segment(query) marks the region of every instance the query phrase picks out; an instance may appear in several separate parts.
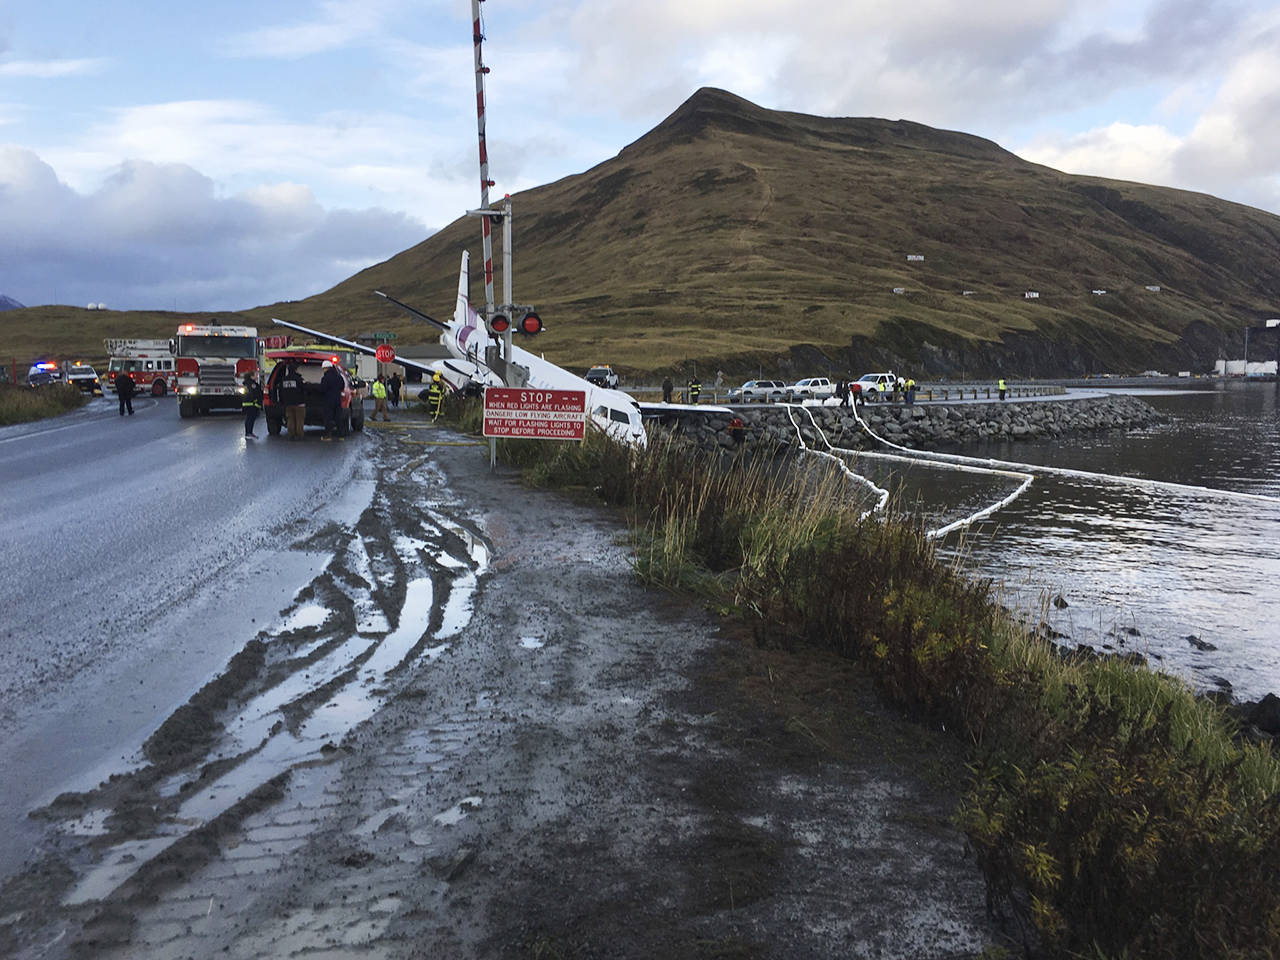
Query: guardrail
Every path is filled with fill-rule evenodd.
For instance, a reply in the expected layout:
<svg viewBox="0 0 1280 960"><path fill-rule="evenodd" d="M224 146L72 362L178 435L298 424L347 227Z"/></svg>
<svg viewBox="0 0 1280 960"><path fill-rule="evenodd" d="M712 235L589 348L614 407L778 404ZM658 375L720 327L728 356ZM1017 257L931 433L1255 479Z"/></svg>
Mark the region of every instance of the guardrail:
<svg viewBox="0 0 1280 960"><path fill-rule="evenodd" d="M917 386L915 401L929 401L998 399L998 389L993 385L948 384L940 385ZM1011 384L1007 391L1008 398L1021 397L1058 396L1066 393L1068 388L1058 384ZM662 399L661 388L640 385L624 386L620 387L638 400L657 402ZM703 389L699 402L705 404L721 404L727 402L728 389ZM673 402L686 404L685 390L677 390L673 395ZM882 402L891 402L889 393L882 395ZM897 403L906 402L900 394ZM749 404L756 407L763 404Z"/></svg>

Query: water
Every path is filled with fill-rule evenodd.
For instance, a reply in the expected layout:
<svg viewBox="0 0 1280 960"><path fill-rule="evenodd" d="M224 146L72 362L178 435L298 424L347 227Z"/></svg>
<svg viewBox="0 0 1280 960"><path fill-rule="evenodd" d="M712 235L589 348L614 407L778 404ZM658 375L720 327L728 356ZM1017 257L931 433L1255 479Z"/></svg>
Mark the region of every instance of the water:
<svg viewBox="0 0 1280 960"><path fill-rule="evenodd" d="M1039 476L1026 494L963 534L951 534L942 543L943 555L963 556L968 570L997 582L1008 605L1063 633L1062 643L1146 654L1156 668L1182 676L1198 690L1231 688L1238 699L1255 699L1280 688L1280 503L1228 499L1197 491L1149 490L1100 482ZM971 445L958 453L1280 497L1280 401L1274 384L1239 384L1203 391L1135 392L1169 418L1168 422L1143 430L1034 443ZM917 505L932 526L957 518L1011 492L1016 484L916 466L866 469L858 468L879 480L891 477L903 502ZM1050 602L1060 596L1066 607Z"/></svg>

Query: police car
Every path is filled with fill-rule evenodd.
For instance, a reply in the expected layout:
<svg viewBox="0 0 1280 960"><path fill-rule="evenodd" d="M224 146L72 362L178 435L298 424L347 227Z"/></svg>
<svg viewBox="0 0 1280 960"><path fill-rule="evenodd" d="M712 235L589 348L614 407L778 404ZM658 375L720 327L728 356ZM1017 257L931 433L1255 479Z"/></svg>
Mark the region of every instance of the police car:
<svg viewBox="0 0 1280 960"><path fill-rule="evenodd" d="M38 361L30 366L27 376L27 383L31 388L63 383L62 373L57 363L50 361Z"/></svg>

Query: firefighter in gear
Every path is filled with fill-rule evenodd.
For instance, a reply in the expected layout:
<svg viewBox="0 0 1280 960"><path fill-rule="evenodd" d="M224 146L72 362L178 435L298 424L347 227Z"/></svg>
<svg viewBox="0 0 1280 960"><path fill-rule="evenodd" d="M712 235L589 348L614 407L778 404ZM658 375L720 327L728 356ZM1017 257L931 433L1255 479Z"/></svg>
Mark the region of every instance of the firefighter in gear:
<svg viewBox="0 0 1280 960"><path fill-rule="evenodd" d="M244 396L242 402L242 406L244 414L245 439L255 439L254 426L263 405L263 388L252 371L245 374L244 379Z"/></svg>
<svg viewBox="0 0 1280 960"><path fill-rule="evenodd" d="M433 375L428 391L428 406L432 413L432 421L437 420L440 415L446 390L441 374L437 371Z"/></svg>
<svg viewBox="0 0 1280 960"><path fill-rule="evenodd" d="M387 400L388 392L384 376L380 373L372 386L372 394L375 401L375 408L372 416L372 420L376 421L378 417L378 413L381 412L384 421L389 421L389 417L387 405Z"/></svg>
<svg viewBox="0 0 1280 960"><path fill-rule="evenodd" d="M689 381L689 395L690 403L695 405L699 403L699 399L701 391L701 384L696 375Z"/></svg>

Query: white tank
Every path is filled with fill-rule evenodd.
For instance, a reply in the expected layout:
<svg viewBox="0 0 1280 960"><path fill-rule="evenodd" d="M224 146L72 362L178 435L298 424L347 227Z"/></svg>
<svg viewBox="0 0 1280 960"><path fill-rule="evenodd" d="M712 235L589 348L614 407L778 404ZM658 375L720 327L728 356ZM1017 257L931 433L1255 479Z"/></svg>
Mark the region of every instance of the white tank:
<svg viewBox="0 0 1280 960"><path fill-rule="evenodd" d="M1225 373L1229 376L1243 376L1246 371L1246 363L1242 360L1231 360L1225 362Z"/></svg>

